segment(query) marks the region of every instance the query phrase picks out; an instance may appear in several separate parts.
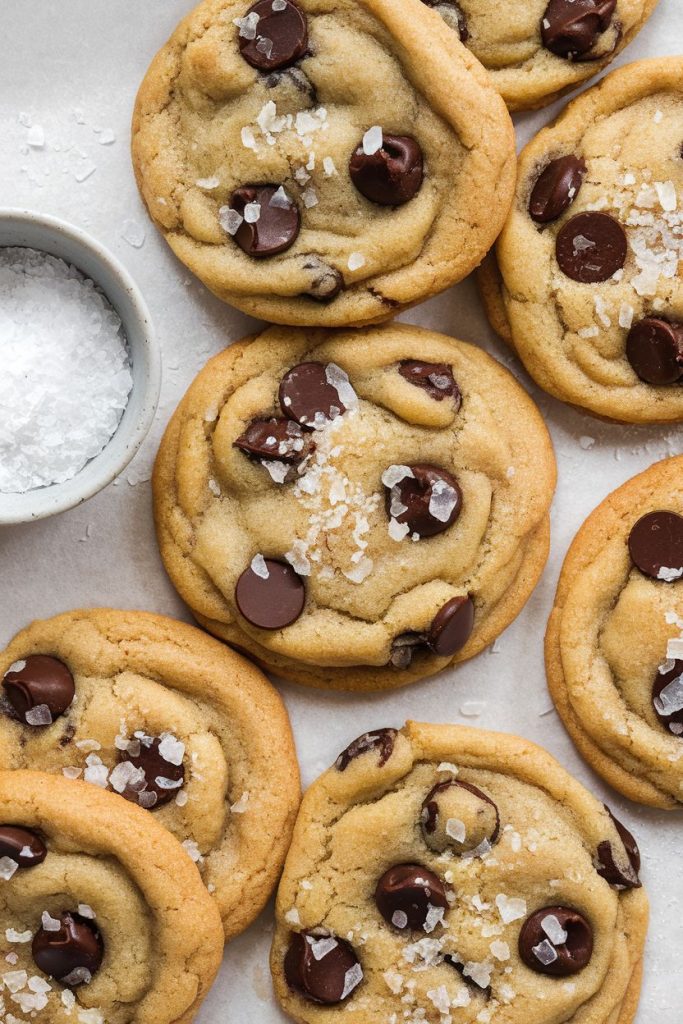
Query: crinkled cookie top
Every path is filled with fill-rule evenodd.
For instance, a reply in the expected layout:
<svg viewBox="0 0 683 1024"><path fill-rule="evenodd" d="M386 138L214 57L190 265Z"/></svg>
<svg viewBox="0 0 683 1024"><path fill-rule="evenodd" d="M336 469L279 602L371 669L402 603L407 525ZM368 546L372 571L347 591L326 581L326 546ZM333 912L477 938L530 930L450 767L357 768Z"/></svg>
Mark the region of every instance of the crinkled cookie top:
<svg viewBox="0 0 683 1024"><path fill-rule="evenodd" d="M494 0L424 0L438 12L488 70L491 80L512 110L540 107L599 72L629 43L655 8L658 0L508 0L504 3Z"/></svg>
<svg viewBox="0 0 683 1024"><path fill-rule="evenodd" d="M521 154L516 202L497 249L513 343L535 380L554 395L603 416L634 423L683 420L683 287L680 280L683 255L683 60L674 58L641 62L617 72L570 105L556 123L540 133Z"/></svg>
<svg viewBox="0 0 683 1024"><path fill-rule="evenodd" d="M29 1021L48 1024L189 1024L215 977L222 958L223 936L219 914L186 852L170 834L141 809L83 783L35 771L0 772L0 1020L7 1024Z"/></svg>
<svg viewBox="0 0 683 1024"><path fill-rule="evenodd" d="M554 485L554 461L547 431L534 405L511 376L480 349L414 327L396 326L335 335L270 329L251 342L237 343L210 362L191 387L172 420L158 456L154 483L158 537L169 574L202 623L221 637L247 649L276 670L310 684L354 689L400 686L484 648L514 618L533 588L547 554L547 515Z"/></svg>
<svg viewBox="0 0 683 1024"><path fill-rule="evenodd" d="M228 939L244 930L259 913L271 893L284 858L299 798L298 768L288 718L276 691L255 667L193 627L151 614L100 609L72 612L34 623L17 635L0 655L0 769L31 768L85 781L136 804L175 835L197 867L220 912Z"/></svg>
<svg viewBox="0 0 683 1024"><path fill-rule="evenodd" d="M637 1000L639 969L647 921L647 901L638 881L639 851L631 834L543 750L515 737L459 727L409 723L403 730L385 729L360 736L307 791L277 897L277 924L271 958L277 996L286 1012L303 1024L321 1024L342 1018L350 1024L486 1024L500 1021L530 1024L631 1022Z"/></svg>
<svg viewBox="0 0 683 1024"><path fill-rule="evenodd" d="M276 322L338 326L381 319L458 281L478 264L497 235L508 210L514 182L514 140L508 112L479 65L437 15L418 0L408 0L399 7L388 0L300 0L261 0L251 7L243 2L205 0L181 25L153 63L140 90L134 121L133 156L141 191L152 216L179 257L220 297L251 313Z"/></svg>
<svg viewBox="0 0 683 1024"><path fill-rule="evenodd" d="M565 563L547 635L547 655L550 684L560 713L584 755L614 786L632 798L659 807L680 809L683 798L683 456L659 462L614 492L589 518L576 537Z"/></svg>

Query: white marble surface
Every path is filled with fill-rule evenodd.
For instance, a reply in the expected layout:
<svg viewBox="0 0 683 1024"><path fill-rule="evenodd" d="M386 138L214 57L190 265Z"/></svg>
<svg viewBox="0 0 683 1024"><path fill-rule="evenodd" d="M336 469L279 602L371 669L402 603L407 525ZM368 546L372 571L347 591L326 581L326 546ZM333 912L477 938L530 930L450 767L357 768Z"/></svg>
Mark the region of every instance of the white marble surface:
<svg viewBox="0 0 683 1024"><path fill-rule="evenodd" d="M142 288L153 313L163 348L164 380L159 414L147 442L123 477L81 508L44 522L0 529L0 644L34 617L45 617L71 607L97 605L143 608L189 618L162 571L152 529L149 472L161 431L180 397L206 358L250 330L254 322L217 301L178 264L147 221L135 188L128 152L129 121L136 89L152 56L190 5L182 0L0 0L0 205L21 206L63 217L91 231L123 260ZM541 640L563 554L585 515L612 489L659 458L683 451L682 431L608 426L563 406L533 389L558 447L559 485L554 505L552 555L542 581L521 616L500 640L498 653L485 652L466 666L393 695L348 697L282 686L293 721L305 783L309 783L364 728L401 723L408 717L436 721L464 721L459 709L467 699L485 702L477 724L521 734L546 746L566 767L612 805L637 834L644 856L644 877L652 900L652 919L639 1024L680 1024L683 933L680 870L681 818L638 808L606 789L579 758L553 711L545 686ZM198 1018L201 1024L283 1024L271 995L267 961L271 913L269 909L245 936L229 946L220 978ZM487 328L471 280L411 312L406 319L479 343L509 365L529 387L529 382ZM663 0L648 26L618 62L683 50L683 3ZM27 149L27 118L45 129L45 148ZM517 119L522 140L551 115L547 112ZM589 451L578 446L581 435L596 439Z"/></svg>

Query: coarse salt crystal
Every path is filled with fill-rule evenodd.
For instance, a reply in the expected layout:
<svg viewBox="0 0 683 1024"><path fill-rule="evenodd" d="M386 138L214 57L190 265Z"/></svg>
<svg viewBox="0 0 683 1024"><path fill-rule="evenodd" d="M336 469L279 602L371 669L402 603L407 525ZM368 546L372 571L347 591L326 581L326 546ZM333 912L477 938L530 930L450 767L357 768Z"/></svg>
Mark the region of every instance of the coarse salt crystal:
<svg viewBox="0 0 683 1024"><path fill-rule="evenodd" d="M250 40L255 39L257 26L261 16L256 12L251 12L244 17L233 19L233 23L239 28L239 36L245 39Z"/></svg>
<svg viewBox="0 0 683 1024"><path fill-rule="evenodd" d="M396 910L392 915L391 921L394 926L400 929L405 929L408 923L408 919L407 915L404 911L400 910Z"/></svg>
<svg viewBox="0 0 683 1024"><path fill-rule="evenodd" d="M496 906L504 923L508 924L525 916L527 909L526 899L522 898L512 898L508 897L504 894L498 894L495 899Z"/></svg>
<svg viewBox="0 0 683 1024"><path fill-rule="evenodd" d="M322 164L325 176L329 177L337 174L336 166L332 157L327 156L323 158Z"/></svg>
<svg viewBox="0 0 683 1024"><path fill-rule="evenodd" d="M196 186L205 190L215 190L220 184L220 179L216 176L205 178L196 179Z"/></svg>
<svg viewBox="0 0 683 1024"><path fill-rule="evenodd" d="M347 265L349 270L354 271L363 267L366 261L364 255L361 253L356 251L351 253L348 258Z"/></svg>
<svg viewBox="0 0 683 1024"><path fill-rule="evenodd" d="M244 210L244 219L246 223L256 223L260 219L261 211L261 205L257 202L246 203Z"/></svg>
<svg viewBox="0 0 683 1024"><path fill-rule="evenodd" d="M0 376L0 407L4 411L0 436L0 492L15 493L69 480L109 443L124 412L132 386L129 354L120 319L98 288L72 266L52 256L29 249L7 248L0 250L0 347L3 352L3 372ZM33 724L50 724L42 720Z"/></svg>
<svg viewBox="0 0 683 1024"><path fill-rule="evenodd" d="M94 920L96 919L96 915L93 909L87 904L82 904L82 903L78 905L78 912L80 916L85 918Z"/></svg>
<svg viewBox="0 0 683 1024"><path fill-rule="evenodd" d="M669 567L661 567L657 575L657 579L667 582L673 582L683 577L683 567L679 568Z"/></svg>
<svg viewBox="0 0 683 1024"><path fill-rule="evenodd" d="M268 205L277 208L288 209L293 205L291 199L287 194L281 185L273 194L270 199Z"/></svg>
<svg viewBox="0 0 683 1024"><path fill-rule="evenodd" d="M182 765L185 753L185 744L170 733L164 733L159 744L158 751L162 759L173 765L178 766Z"/></svg>
<svg viewBox="0 0 683 1024"><path fill-rule="evenodd" d="M30 930L20 932L12 928L8 928L5 933L6 939L9 943L15 943L22 944L31 941L33 934Z"/></svg>
<svg viewBox="0 0 683 1024"><path fill-rule="evenodd" d="M196 841L192 839L185 839L181 845L183 846L191 860L198 864L203 861L202 854Z"/></svg>
<svg viewBox="0 0 683 1024"><path fill-rule="evenodd" d="M447 835L451 838L460 843L464 842L466 835L466 826L462 820L455 818L449 818L446 823L445 830Z"/></svg>
<svg viewBox="0 0 683 1024"><path fill-rule="evenodd" d="M43 726L51 724L53 720L49 707L45 704L41 704L25 712L25 720L29 725L36 726Z"/></svg>
<svg viewBox="0 0 683 1024"><path fill-rule="evenodd" d="M541 922L541 926L543 931L550 941L555 945L560 945L566 942L567 938L567 932L561 925L558 918L551 914L544 917Z"/></svg>
<svg viewBox="0 0 683 1024"><path fill-rule="evenodd" d="M342 993L340 997L340 1001L345 1000L363 980L363 972L360 964L356 963L346 971L343 989Z"/></svg>
<svg viewBox="0 0 683 1024"><path fill-rule="evenodd" d="M536 959L545 966L550 965L558 959L558 954L554 947L548 939L544 939L542 942L531 948Z"/></svg>
<svg viewBox="0 0 683 1024"><path fill-rule="evenodd" d="M504 961L510 959L510 951L508 943L502 940L494 940L489 947L492 954L497 960Z"/></svg>
<svg viewBox="0 0 683 1024"><path fill-rule="evenodd" d="M262 554L256 554L251 561L251 568L254 574L265 580L268 579L270 574L264 558Z"/></svg>
<svg viewBox="0 0 683 1024"><path fill-rule="evenodd" d="M329 936L316 939L312 936L307 936L314 959L318 961L322 960L338 946L338 941L334 938Z"/></svg>
<svg viewBox="0 0 683 1024"><path fill-rule="evenodd" d="M383 142L383 132L381 126L375 125L368 129L363 136L362 143L363 153L368 156L373 155L381 149Z"/></svg>
<svg viewBox="0 0 683 1024"><path fill-rule="evenodd" d="M235 814L242 814L246 812L250 796L249 791L244 791L238 801L232 804L230 808L231 812Z"/></svg>
<svg viewBox="0 0 683 1024"><path fill-rule="evenodd" d="M61 924L60 920L51 916L48 911L44 911L41 918L42 926L45 931L52 932L58 932L61 928Z"/></svg>

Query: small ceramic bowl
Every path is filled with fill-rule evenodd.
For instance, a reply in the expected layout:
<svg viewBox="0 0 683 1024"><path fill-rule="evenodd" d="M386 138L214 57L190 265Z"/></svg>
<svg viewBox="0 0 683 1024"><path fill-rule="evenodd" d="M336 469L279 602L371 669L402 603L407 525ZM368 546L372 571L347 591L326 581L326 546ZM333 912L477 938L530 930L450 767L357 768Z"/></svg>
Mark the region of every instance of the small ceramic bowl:
<svg viewBox="0 0 683 1024"><path fill-rule="evenodd" d="M96 494L116 477L130 461L149 430L157 408L161 377L160 353L147 306L139 290L126 270L116 258L85 232L56 218L13 209L0 209L0 247L27 247L46 252L71 264L96 283L121 318L131 357L133 384L128 403L116 432L106 447L70 480L22 493L0 493L0 524L25 522L46 517L70 509Z"/></svg>

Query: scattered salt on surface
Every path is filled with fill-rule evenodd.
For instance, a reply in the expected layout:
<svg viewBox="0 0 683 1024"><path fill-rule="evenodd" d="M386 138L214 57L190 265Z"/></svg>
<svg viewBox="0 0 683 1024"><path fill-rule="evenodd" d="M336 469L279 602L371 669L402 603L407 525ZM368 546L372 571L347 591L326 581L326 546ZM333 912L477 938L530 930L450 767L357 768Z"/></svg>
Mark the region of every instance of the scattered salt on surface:
<svg viewBox="0 0 683 1024"><path fill-rule="evenodd" d="M70 479L104 448L117 429L133 384L128 350L119 317L91 280L84 277L77 269L52 256L31 249L7 248L0 250L0 354L3 362L0 377L0 408L4 409L0 430L0 493L18 493Z"/></svg>

